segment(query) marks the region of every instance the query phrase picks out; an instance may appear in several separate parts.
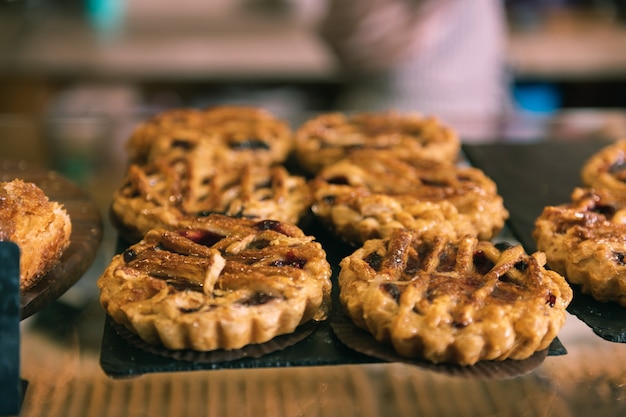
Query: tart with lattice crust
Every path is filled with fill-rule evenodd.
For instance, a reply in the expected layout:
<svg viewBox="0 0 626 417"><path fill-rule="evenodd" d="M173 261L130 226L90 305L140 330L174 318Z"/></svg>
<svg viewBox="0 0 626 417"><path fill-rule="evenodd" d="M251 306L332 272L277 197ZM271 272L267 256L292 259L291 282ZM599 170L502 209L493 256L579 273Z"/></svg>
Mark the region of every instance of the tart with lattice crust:
<svg viewBox="0 0 626 417"><path fill-rule="evenodd" d="M338 161L356 149L374 149L382 153L387 153L412 160L418 160L454 162L457 158L460 147L460 142L455 132L432 117L425 117L416 113L384 112L386 113L360 113L349 115L338 113L322 114L305 122L296 132L295 152L298 160L305 169L312 173L318 172L321 168Z"/></svg>
<svg viewBox="0 0 626 417"><path fill-rule="evenodd" d="M614 143L605 147L588 159L583 166L581 173L584 185L588 187L605 190L621 200L623 205L626 205L626 139Z"/></svg>
<svg viewBox="0 0 626 417"><path fill-rule="evenodd" d="M341 304L355 325L368 331L380 342L392 345L398 354L405 357L422 358L436 363L445 362L470 365L483 360L526 359L534 353L548 347L564 323L566 315L565 309L572 297L572 291L562 276L544 268L545 258L542 253L527 255L521 246L498 245L469 236L454 242L443 238L425 241L410 231L396 230L389 239L371 239L340 263L341 270L338 278Z"/></svg>
<svg viewBox="0 0 626 417"><path fill-rule="evenodd" d="M126 150L131 163L150 164L161 159L174 160L185 156L192 151L203 154L206 164L218 164L229 166L250 162L268 164L284 162L291 150L293 143L293 134L288 124L265 109L246 106L217 106L204 109L180 108L165 111L142 123L135 129L126 145Z"/></svg>
<svg viewBox="0 0 626 417"><path fill-rule="evenodd" d="M546 253L548 265L553 269L564 275L570 283L580 285L581 291L602 302L615 302L626 307L626 211L620 199L616 199L614 192L600 189L576 188L572 194L571 202L556 206L547 206L536 220L533 235L539 249Z"/></svg>
<svg viewBox="0 0 626 417"><path fill-rule="evenodd" d="M389 154L381 154L373 150L363 150L354 152L344 159L321 170L311 184L314 195L312 211L348 242L359 244L368 239L389 237L391 231L400 228L407 228L431 236L444 235L454 239L470 233L482 239L490 239L501 230L508 215L495 184L479 169L439 163L409 163Z"/></svg>
<svg viewBox="0 0 626 417"><path fill-rule="evenodd" d="M321 321L326 318L330 308L331 270L321 245L294 225L270 220L256 221L212 214L198 227L172 231L153 229L146 234L143 240L115 256L98 281L101 303L112 319L135 333L147 343L160 344L171 350L186 349L201 351L238 349L249 344L264 343L278 335L291 333L300 325L311 320Z"/></svg>
<svg viewBox="0 0 626 417"><path fill-rule="evenodd" d="M281 165L269 166L252 164L230 167L225 166L217 169L192 155L172 163L164 161L149 166L131 165L121 186L114 194L111 209L115 224L123 235L132 240L138 240L149 230L157 227L171 229L181 227L211 213L220 213L232 216L260 219L270 219L286 222L297 223L308 212L312 199L310 188L303 177L292 175Z"/></svg>

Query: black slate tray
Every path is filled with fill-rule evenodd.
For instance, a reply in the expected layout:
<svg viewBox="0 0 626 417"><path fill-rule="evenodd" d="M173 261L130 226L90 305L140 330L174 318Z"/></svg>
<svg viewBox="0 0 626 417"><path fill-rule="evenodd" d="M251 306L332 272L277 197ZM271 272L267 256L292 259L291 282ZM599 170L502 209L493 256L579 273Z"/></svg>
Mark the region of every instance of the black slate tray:
<svg viewBox="0 0 626 417"><path fill-rule="evenodd" d="M341 242L316 221L312 221L303 226L304 231L316 236L326 250L329 263L333 269L333 309L332 318L318 324L317 328L307 337L293 346L257 358L251 357L220 362L189 361L155 354L129 341L108 316L105 322L101 350L100 365L104 372L112 378L129 378L151 373L224 369L335 365L379 363L391 361L387 359L361 353L348 347L336 335L332 327L337 317L343 315L339 308L336 280L339 261L356 249ZM556 337L545 356L565 355L568 351ZM427 369L452 374L459 374L458 370L450 373L450 367L443 365L430 365ZM128 243L120 239L118 243L118 252L127 247ZM500 368L499 364L492 365L486 364L485 369ZM497 376L502 372L498 370L491 370ZM535 366L539 365L540 361L535 360ZM461 372L471 376L472 372Z"/></svg>
<svg viewBox="0 0 626 417"><path fill-rule="evenodd" d="M608 143L602 142L555 142L464 145L463 151L470 164L480 168L497 183L498 189L510 214L508 225L517 240L530 252L536 251L536 244L532 237L535 219L539 216L546 205L556 205L568 202L574 188L582 185L580 172L583 165L588 158ZM614 303L599 303L589 296L581 293L578 287L574 286L574 298L568 308L569 312L582 320L599 336L608 341L626 343L626 309Z"/></svg>

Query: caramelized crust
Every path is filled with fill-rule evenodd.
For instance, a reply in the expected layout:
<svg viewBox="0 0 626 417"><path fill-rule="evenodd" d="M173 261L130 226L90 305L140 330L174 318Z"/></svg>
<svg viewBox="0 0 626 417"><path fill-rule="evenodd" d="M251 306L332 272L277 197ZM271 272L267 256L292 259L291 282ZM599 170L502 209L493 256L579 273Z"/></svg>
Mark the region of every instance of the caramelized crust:
<svg viewBox="0 0 626 417"><path fill-rule="evenodd" d="M460 147L460 142L455 132L432 117L425 117L415 113L403 114L395 112L384 113L359 113L349 116L339 113L322 114L306 122L297 130L295 148L296 156L303 167L311 173L316 173L322 168L340 160L356 149L374 149L381 153L389 153L401 158L442 162L454 162L457 158Z"/></svg>
<svg viewBox="0 0 626 417"><path fill-rule="evenodd" d="M53 268L58 262L62 254L69 245L72 227L70 218L63 206L56 202L50 201L43 191L35 184L17 179L12 181L0 183L0 240L12 241L20 247L20 290L27 290L36 284L38 280Z"/></svg>
<svg viewBox="0 0 626 417"><path fill-rule="evenodd" d="M203 154L206 165L217 164L232 166L250 162L266 164L279 163L286 159L292 148L292 132L287 123L275 117L266 110L254 107L242 106L217 106L204 109L178 108L160 113L136 128L126 146L130 162L142 165L154 163L162 159L170 161L179 159L191 151Z"/></svg>
<svg viewBox="0 0 626 417"><path fill-rule="evenodd" d="M598 189L611 194L622 201L622 204L626 204L626 138L605 147L588 159L583 166L581 173L582 179L585 186Z"/></svg>
<svg viewBox="0 0 626 417"><path fill-rule="evenodd" d="M398 354L407 357L423 358L436 363L445 362L470 365L482 360L524 359L536 352L547 348L565 322L565 309L571 300L572 292L562 276L544 268L545 258L541 252L528 256L521 246L497 245L468 236L456 241L440 238L425 240L406 230L395 230L388 239L373 239L365 242L363 246L341 261L339 279L340 301L346 312L356 325L370 332L378 341L391 344Z"/></svg>
<svg viewBox="0 0 626 417"><path fill-rule="evenodd" d="M283 166L246 165L238 167L223 166L218 169L203 162L202 158L192 154L174 163L164 162L150 166L130 165L123 185L115 192L111 208L117 224L126 233L140 239L149 229L158 227L171 229L183 226L210 213L221 213L233 216L275 220L296 223L307 213L312 201L312 194L304 178L290 175Z"/></svg>
<svg viewBox="0 0 626 417"><path fill-rule="evenodd" d="M340 235L349 242L359 244L370 238L388 237L392 231L398 228L408 228L426 236L444 235L450 238L456 238L469 234L488 240L500 231L508 215L494 183L481 171L475 168L459 167L452 164L434 163L411 164L389 154L382 154L374 150L362 150L354 152L344 159L321 170L311 184L314 193L313 212L327 223Z"/></svg>
<svg viewBox="0 0 626 417"><path fill-rule="evenodd" d="M115 256L98 281L101 303L111 317L149 343L159 343L170 349L191 349L202 351L221 349L237 349L249 344L266 342L276 336L293 332L297 326L310 320L322 320L326 318L330 307L331 271L324 252L320 245L293 225L270 220L256 221L211 214L201 225L174 231L155 229L148 232L142 241Z"/></svg>
<svg viewBox="0 0 626 417"><path fill-rule="evenodd" d="M546 253L548 265L556 271L564 275L570 283L580 285L582 292L592 295L596 300L603 302L615 302L626 307L626 209L615 197L615 192L602 189L576 188L572 194L571 202L563 205L546 207L536 221L533 233L538 249Z"/></svg>

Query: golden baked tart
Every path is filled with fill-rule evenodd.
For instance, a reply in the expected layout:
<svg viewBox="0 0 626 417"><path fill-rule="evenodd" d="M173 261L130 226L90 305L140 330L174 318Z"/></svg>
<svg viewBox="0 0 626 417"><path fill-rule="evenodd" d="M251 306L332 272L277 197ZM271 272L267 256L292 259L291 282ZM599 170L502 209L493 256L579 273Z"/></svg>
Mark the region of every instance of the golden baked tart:
<svg viewBox="0 0 626 417"><path fill-rule="evenodd" d="M354 151L347 157L322 169L311 183L314 195L312 211L348 242L359 244L368 239L389 237L390 232L398 228L407 228L426 235L445 235L454 239L470 233L482 239L490 239L501 230L508 215L494 182L477 168L461 167L448 163L410 163L395 156L371 150Z"/></svg>
<svg viewBox="0 0 626 417"><path fill-rule="evenodd" d="M69 245L72 228L71 219L63 206L57 202L49 200L42 189L33 183L17 179L7 182L0 182L0 240L15 242L20 249L20 289L24 291L32 287L48 272L57 264L63 253Z"/></svg>
<svg viewBox="0 0 626 417"><path fill-rule="evenodd" d="M265 109L248 106L216 106L203 109L178 108L165 111L142 123L135 129L126 145L126 150L131 163L142 164L150 164L160 159L175 160L191 152L196 152L202 154L207 164L218 164L229 166L250 162L268 164L284 162L291 150L293 143L293 133L288 124Z"/></svg>
<svg viewBox="0 0 626 417"><path fill-rule="evenodd" d="M211 214L203 223L193 227L173 231L154 229L148 232L143 240L115 256L98 281L101 304L113 320L136 334L147 343L159 344L171 350L187 349L202 351L221 349L232 350L251 344L265 343L278 335L291 333L300 325L311 320L325 320L330 308L331 270L321 245L294 225L271 220L258 221Z"/></svg>
<svg viewBox="0 0 626 417"><path fill-rule="evenodd" d="M446 126L434 117L426 117L416 113L402 113L391 111L378 113L357 113L350 116L339 112L322 114L305 122L295 133L295 153L302 166L311 173L316 173L322 168L343 158L353 151L359 149L375 149L380 152L390 153L402 158L443 162L453 162L457 159L460 147L460 142L454 130Z"/></svg>
<svg viewBox="0 0 626 417"><path fill-rule="evenodd" d="M548 348L565 321L567 308L573 293L564 278L555 272L544 268L545 258L542 253L526 254L520 245L496 244L469 236L453 241L443 238L425 240L408 230L396 230L389 238L367 240L363 246L341 261L338 280L341 305L355 325L370 332L379 342L391 345L399 355L409 358L421 358L436 363L442 362L469 365L485 360L526 359L536 352Z"/></svg>
<svg viewBox="0 0 626 417"><path fill-rule="evenodd" d="M308 212L313 197L304 177L292 175L281 165L271 166L251 164L229 167L223 166L218 169L191 155L173 162L163 160L149 166L130 165L122 185L114 193L111 210L114 223L123 235L132 241L140 239L151 228L178 228L214 212L232 216L274 220L296 223Z"/></svg>
<svg viewBox="0 0 626 417"><path fill-rule="evenodd" d="M626 208L615 199L613 192L599 189L577 188L572 193L571 202L557 206L547 206L536 220L533 233L538 249L545 252L549 267L564 275L570 283L580 285L581 291L602 302L614 302L626 307Z"/></svg>
<svg viewBox="0 0 626 417"><path fill-rule="evenodd" d="M581 173L583 182L586 187L601 189L609 192L622 200L622 204L626 204L626 139L616 142L603 148L598 152L590 157L583 166Z"/></svg>

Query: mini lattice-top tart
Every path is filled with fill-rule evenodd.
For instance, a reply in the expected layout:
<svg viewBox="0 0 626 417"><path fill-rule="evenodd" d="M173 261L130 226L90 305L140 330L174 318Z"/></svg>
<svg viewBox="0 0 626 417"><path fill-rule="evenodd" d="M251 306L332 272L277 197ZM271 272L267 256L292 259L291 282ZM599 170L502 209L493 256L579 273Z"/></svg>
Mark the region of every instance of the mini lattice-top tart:
<svg viewBox="0 0 626 417"><path fill-rule="evenodd" d="M193 151L203 154L207 164L218 164L229 166L245 163L271 164L284 162L293 147L293 133L288 124L265 109L247 106L216 106L204 109L180 108L165 111L142 123L135 129L126 145L126 149L130 162L143 165L153 163L161 159L175 160Z"/></svg>
<svg viewBox="0 0 626 417"><path fill-rule="evenodd" d="M592 188L601 189L605 192L609 192L621 200L623 205L626 205L626 139L616 142L603 148L598 152L590 157L583 166L581 172L583 182L585 186Z"/></svg>
<svg viewBox="0 0 626 417"><path fill-rule="evenodd" d="M312 200L311 190L303 177L292 175L281 165L271 166L252 164L241 166L215 168L204 163L201 158L189 156L174 163L163 161L149 166L131 165L120 188L114 194L111 209L114 222L122 234L131 240L138 240L149 230L156 227L171 229L184 226L211 213L220 213L232 216L260 219L272 219L285 222L298 223L309 210Z"/></svg>
<svg viewBox="0 0 626 417"><path fill-rule="evenodd" d="M345 157L356 149L374 149L382 153L388 153L411 160L422 160L442 162L453 162L457 159L460 147L460 142L454 130L446 126L433 117L426 117L416 113L402 113L390 111L381 113L358 113L351 115L336 113L322 114L305 122L296 132L295 152L298 160L308 172L317 173L320 169Z"/></svg>
<svg viewBox="0 0 626 417"><path fill-rule="evenodd" d="M615 192L600 189L576 188L572 194L571 202L556 206L547 206L536 220L533 235L539 250L545 251L549 267L564 275L570 283L580 285L583 292L602 302L615 302L626 307L626 209L620 199L615 199Z"/></svg>
<svg viewBox="0 0 626 417"><path fill-rule="evenodd" d="M396 228L405 228L430 236L444 235L450 238L456 238L469 234L488 240L501 230L508 215L495 184L480 169L440 163L410 163L395 156L371 150L354 151L347 157L321 170L311 183L314 195L312 211L348 242L359 244L368 239L386 237Z"/></svg>
<svg viewBox="0 0 626 417"><path fill-rule="evenodd" d="M410 358L421 358L437 363L443 362L470 365L483 360L526 359L536 352L548 347L564 323L566 316L565 309L571 300L573 293L564 278L557 273L544 268L545 258L542 253L526 254L521 246L498 245L469 236L453 242L444 238L424 240L408 230L397 230L387 239L372 239L342 261L338 280L341 304L355 325L368 331L380 342L391 345L399 355Z"/></svg>
<svg viewBox="0 0 626 417"><path fill-rule="evenodd" d="M169 349L190 349L198 351L226 350L237 349L250 344L264 343L279 335L291 333L300 325L311 320L325 320L330 308L331 270L321 245L292 224L268 220L256 221L212 214L199 226L173 231L154 229L148 232L143 240L115 256L98 281L101 303L112 319L135 333L147 343L160 344Z"/></svg>

